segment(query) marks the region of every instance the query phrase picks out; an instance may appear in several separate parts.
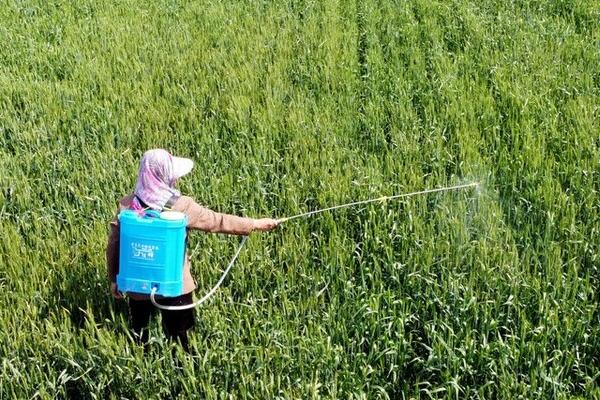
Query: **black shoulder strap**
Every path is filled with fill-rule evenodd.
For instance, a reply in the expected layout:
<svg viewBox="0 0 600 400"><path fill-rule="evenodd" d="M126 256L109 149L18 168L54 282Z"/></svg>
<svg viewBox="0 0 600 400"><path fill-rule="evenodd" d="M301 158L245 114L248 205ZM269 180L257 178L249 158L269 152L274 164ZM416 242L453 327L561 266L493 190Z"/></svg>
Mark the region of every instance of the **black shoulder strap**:
<svg viewBox="0 0 600 400"><path fill-rule="evenodd" d="M165 204L163 208L164 209L170 210L179 198L181 196L177 195L173 195Z"/></svg>
<svg viewBox="0 0 600 400"><path fill-rule="evenodd" d="M148 209L150 208L139 196L135 195L134 195L135 197L143 208Z"/></svg>

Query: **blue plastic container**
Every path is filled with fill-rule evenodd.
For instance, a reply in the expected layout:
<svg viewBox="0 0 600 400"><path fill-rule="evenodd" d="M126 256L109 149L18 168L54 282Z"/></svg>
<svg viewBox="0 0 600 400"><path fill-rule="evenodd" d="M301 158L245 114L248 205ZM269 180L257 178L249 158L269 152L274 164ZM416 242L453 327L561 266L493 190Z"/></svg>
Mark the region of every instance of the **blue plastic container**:
<svg viewBox="0 0 600 400"><path fill-rule="evenodd" d="M119 214L120 236L119 271L117 277L117 284L119 291L133 293L150 294L153 288L157 288L156 294L168 297L173 297L181 295L183 291L183 271L186 241L186 229L188 221L185 214L170 211L161 213L151 210L140 213L132 210L125 210Z"/></svg>

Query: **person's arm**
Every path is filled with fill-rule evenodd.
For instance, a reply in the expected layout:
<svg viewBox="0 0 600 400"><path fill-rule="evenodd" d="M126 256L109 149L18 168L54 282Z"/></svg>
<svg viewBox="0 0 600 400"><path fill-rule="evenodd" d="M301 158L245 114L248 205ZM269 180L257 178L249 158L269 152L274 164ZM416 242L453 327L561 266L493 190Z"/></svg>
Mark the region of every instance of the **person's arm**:
<svg viewBox="0 0 600 400"><path fill-rule="evenodd" d="M279 224L276 220L267 218L261 219L254 219L216 212L208 208L201 206L189 197L183 196L178 200L177 209L185 213L188 217L188 228L201 230L206 232L217 233L223 233L239 235L247 235L256 230L265 231L269 231L275 228Z"/></svg>
<svg viewBox="0 0 600 400"><path fill-rule="evenodd" d="M116 277L119 271L119 244L120 246L119 237L119 227L118 222L116 219L110 222L110 231L106 251L107 272L111 294L116 298L120 298L122 297L117 288L116 281Z"/></svg>

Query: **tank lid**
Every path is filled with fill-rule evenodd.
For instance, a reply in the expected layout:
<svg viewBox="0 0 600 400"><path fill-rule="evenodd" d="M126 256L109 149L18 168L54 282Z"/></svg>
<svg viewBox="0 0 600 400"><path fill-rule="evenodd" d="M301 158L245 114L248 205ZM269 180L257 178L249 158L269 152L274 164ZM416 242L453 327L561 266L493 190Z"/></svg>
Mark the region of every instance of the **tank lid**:
<svg viewBox="0 0 600 400"><path fill-rule="evenodd" d="M160 218L164 220L169 220L174 221L181 220L185 218L185 214L181 212L175 211L164 211L160 213Z"/></svg>

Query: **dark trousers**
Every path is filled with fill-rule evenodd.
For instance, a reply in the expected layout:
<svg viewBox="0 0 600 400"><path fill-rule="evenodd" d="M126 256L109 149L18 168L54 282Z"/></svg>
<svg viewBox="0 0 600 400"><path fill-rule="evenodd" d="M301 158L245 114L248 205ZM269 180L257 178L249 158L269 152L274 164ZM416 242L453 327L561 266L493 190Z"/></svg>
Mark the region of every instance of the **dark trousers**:
<svg viewBox="0 0 600 400"><path fill-rule="evenodd" d="M195 310L193 309L175 311L171 310L160 310L162 317L162 324L163 330L168 339L179 342L186 352L190 352L187 331L194 326L195 314ZM148 328L151 316L156 314L157 308L152 304L150 300L136 300L129 298L129 305L131 324L135 339L137 343L147 345L149 339L148 332ZM168 306L176 306L193 304L192 292L176 297L168 297L157 299L158 304Z"/></svg>

